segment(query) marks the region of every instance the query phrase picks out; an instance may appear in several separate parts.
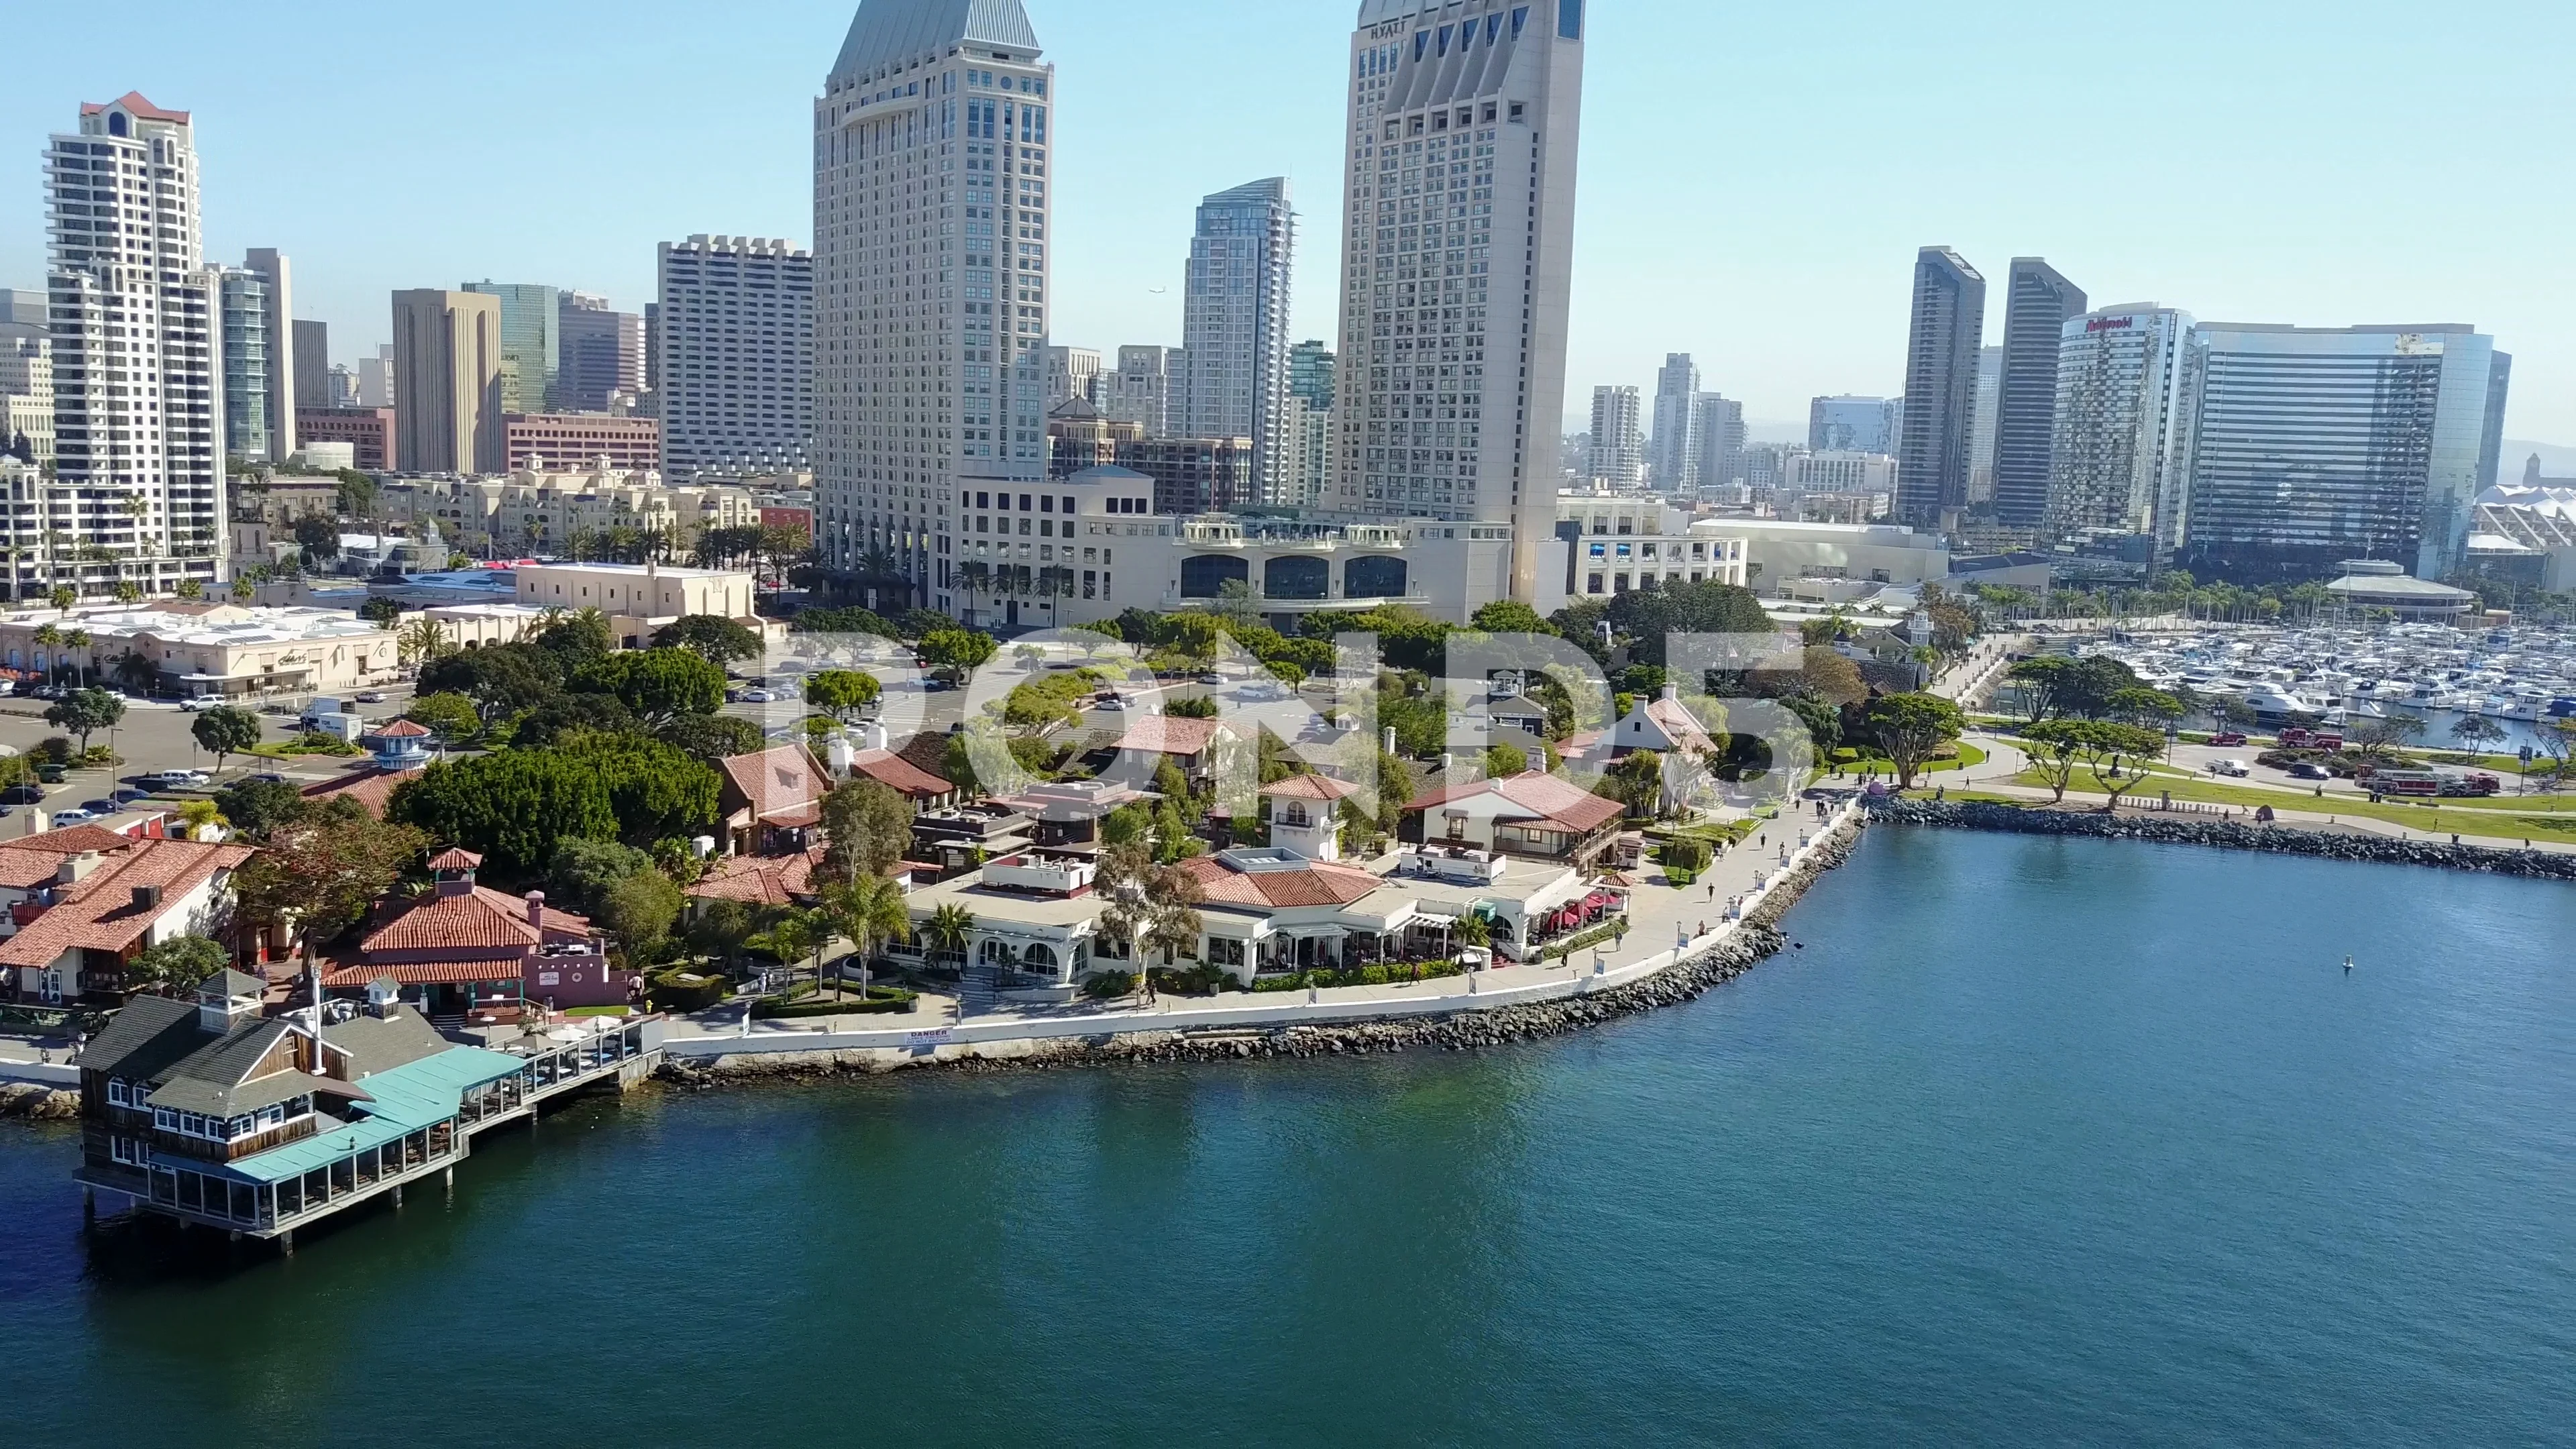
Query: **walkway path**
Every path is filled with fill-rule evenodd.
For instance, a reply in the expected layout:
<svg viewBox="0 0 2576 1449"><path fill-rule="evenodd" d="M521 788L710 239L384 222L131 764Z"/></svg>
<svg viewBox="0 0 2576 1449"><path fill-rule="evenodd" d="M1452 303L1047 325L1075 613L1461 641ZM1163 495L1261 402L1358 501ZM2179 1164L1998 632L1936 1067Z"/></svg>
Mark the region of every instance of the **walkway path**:
<svg viewBox="0 0 2576 1449"><path fill-rule="evenodd" d="M739 1004L673 1022L669 1043L675 1055L703 1057L741 1052L844 1050L903 1045L911 1033L945 1039L963 1031L982 1042L1035 1037L1221 1028L1248 1014L1278 1017L1277 1025L1499 1005L1626 983L1669 965L1675 953L1696 956L1730 934L1729 907L1777 881L1826 828L1808 804L1757 830L1691 887L1675 888L1650 866L1631 893L1630 930L1623 941L1576 953L1572 963L1510 966L1418 983L1273 993L1227 992L1214 997L1161 997L1149 1008L1132 999L1058 1007L1010 1007L958 1021L951 998L924 994L910 1013L745 1024ZM1845 806L1834 823L1851 823L1857 810Z"/></svg>

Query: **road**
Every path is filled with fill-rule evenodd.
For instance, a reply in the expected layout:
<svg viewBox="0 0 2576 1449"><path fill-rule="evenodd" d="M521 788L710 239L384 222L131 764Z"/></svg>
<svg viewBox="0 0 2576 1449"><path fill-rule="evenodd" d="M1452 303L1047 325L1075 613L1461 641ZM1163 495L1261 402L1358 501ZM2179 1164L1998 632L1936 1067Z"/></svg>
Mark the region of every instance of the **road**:
<svg viewBox="0 0 2576 1449"><path fill-rule="evenodd" d="M193 769L213 773L214 757L197 744L192 733L196 717L170 702L128 699L126 714L116 729L95 735L91 743L108 745L123 761L114 771L72 769L61 786L48 787L44 808L50 813L103 799L138 776L173 769ZM280 760L235 754L216 783L217 788L259 772L276 772L299 784L329 780L366 765L363 759L317 756ZM0 698L0 746L29 753L43 740L64 733L41 718L48 702L29 698ZM360 706L361 715L372 721L393 719L409 704L410 687L387 688L384 703ZM298 733L295 715L261 715L269 742L291 741ZM16 834L11 825L0 825L0 833ZM179 800L184 795L162 794L161 800ZM0 815L14 822L15 808Z"/></svg>

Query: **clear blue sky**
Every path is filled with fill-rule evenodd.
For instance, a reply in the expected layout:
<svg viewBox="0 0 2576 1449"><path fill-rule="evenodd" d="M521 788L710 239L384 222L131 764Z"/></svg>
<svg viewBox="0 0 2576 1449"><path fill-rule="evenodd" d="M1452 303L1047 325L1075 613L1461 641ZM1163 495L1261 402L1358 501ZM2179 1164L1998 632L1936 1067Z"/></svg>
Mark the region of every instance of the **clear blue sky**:
<svg viewBox="0 0 2576 1449"><path fill-rule="evenodd" d="M2512 434L2576 444L2576 206L2566 162L2576 151L2576 7L2563 0L2169 0L2147 7L2018 0L1820 5L1594 0L1569 391L1611 381L1648 386L1664 351L1685 350L1756 419L1802 418L1810 394L1897 388L1913 250L1950 243L1997 278L2012 255L2045 255L2102 303L2157 300L2217 321L2471 321L2517 356ZM602 291L628 309L649 300L655 241L701 231L810 238L809 107L854 9L850 0L683 6L663 0L454 0L432 7L133 0L115 8L19 4L5 27L12 79L1 96L0 285L42 286L41 146L82 103L136 90L198 116L211 251L282 246L298 267L299 314L329 322L338 361L385 337L388 291L489 277ZM1270 6L1175 0L1026 0L1061 77L1057 341L1097 347L1178 340L1177 285L1195 198L1262 175L1290 175L1308 212L1299 277L1299 332L1331 339L1348 0Z"/></svg>

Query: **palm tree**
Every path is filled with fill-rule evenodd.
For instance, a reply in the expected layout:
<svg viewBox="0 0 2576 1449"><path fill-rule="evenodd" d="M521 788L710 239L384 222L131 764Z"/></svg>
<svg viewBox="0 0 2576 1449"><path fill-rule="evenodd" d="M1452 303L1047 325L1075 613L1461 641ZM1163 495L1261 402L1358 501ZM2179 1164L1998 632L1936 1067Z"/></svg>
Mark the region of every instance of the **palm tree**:
<svg viewBox="0 0 2576 1449"><path fill-rule="evenodd" d="M901 885L884 877L863 877L828 889L824 909L835 933L850 939L861 964L863 996L871 980L869 962L877 947L910 934L910 922Z"/></svg>
<svg viewBox="0 0 2576 1449"><path fill-rule="evenodd" d="M397 636L398 655L404 663L425 666L441 660L454 652L454 646L449 640L444 626L434 619L423 617L401 628Z"/></svg>
<svg viewBox="0 0 2576 1449"><path fill-rule="evenodd" d="M130 650L118 658L113 669L113 677L130 692L147 697L159 682L160 672L158 665L138 651Z"/></svg>
<svg viewBox="0 0 2576 1449"><path fill-rule="evenodd" d="M822 937L813 912L791 909L781 914L767 929L749 943L776 955L793 972L800 962L815 954Z"/></svg>
<svg viewBox="0 0 2576 1449"><path fill-rule="evenodd" d="M32 641L39 650L45 651L52 663L47 673L59 671L61 661L56 650L63 643L64 633L55 623L49 622L37 627L32 636Z"/></svg>
<svg viewBox="0 0 2576 1449"><path fill-rule="evenodd" d="M967 594L966 622L971 629L975 623L974 617L976 600L991 587L993 575L990 565L979 561L969 561L959 566L955 575L958 586Z"/></svg>
<svg viewBox="0 0 2576 1449"><path fill-rule="evenodd" d="M87 651L92 648L92 636L84 629L76 628L62 633L60 641L66 650ZM81 663L76 661L73 666L76 686L84 681Z"/></svg>
<svg viewBox="0 0 2576 1449"><path fill-rule="evenodd" d="M927 944L939 952L954 955L962 966L978 922L971 910L961 904L951 903L937 908L924 924L922 934Z"/></svg>

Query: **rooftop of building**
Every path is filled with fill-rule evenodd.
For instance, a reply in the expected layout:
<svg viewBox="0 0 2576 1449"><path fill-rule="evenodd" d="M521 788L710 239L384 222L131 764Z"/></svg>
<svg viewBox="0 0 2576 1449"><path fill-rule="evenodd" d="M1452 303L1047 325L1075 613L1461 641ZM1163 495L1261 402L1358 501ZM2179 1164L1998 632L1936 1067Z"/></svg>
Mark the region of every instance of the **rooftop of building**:
<svg viewBox="0 0 2576 1449"><path fill-rule="evenodd" d="M389 632L346 611L305 607L256 607L238 604L171 600L137 604L74 609L69 614L47 607L16 608L0 614L0 627L34 629L50 624L61 629L81 628L97 640L149 636L165 644L236 647L393 637Z"/></svg>
<svg viewBox="0 0 2576 1449"><path fill-rule="evenodd" d="M116 955L136 946L172 904L221 872L233 869L256 853L251 847L161 838L122 840L122 848L104 857L87 875L56 890L54 903L0 944L0 966L43 967L72 949ZM25 851L33 838L13 843ZM58 874L64 857L52 856Z"/></svg>

